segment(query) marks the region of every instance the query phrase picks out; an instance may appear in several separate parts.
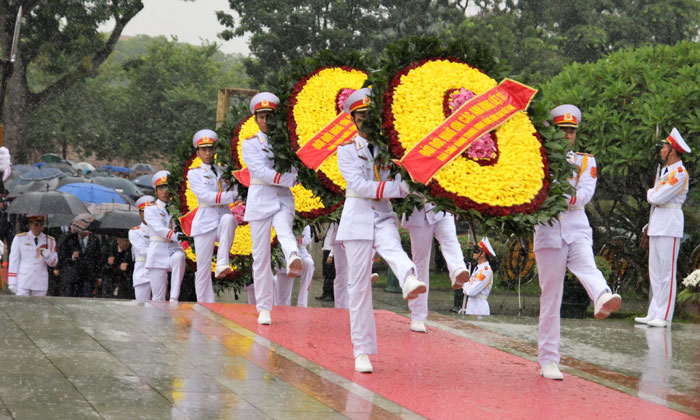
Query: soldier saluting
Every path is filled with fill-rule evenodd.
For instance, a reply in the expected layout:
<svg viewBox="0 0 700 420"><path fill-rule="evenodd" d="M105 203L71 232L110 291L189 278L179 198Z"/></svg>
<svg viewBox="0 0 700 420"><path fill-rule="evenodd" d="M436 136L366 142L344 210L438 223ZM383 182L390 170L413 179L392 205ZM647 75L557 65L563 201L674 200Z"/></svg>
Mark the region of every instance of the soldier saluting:
<svg viewBox="0 0 700 420"><path fill-rule="evenodd" d="M649 274L652 296L647 315L642 318L635 318L636 322L655 327L666 327L672 322L677 291L676 282L676 270L680 244L684 229L684 215L681 207L687 197L689 176L680 157L685 153L690 153L691 149L686 143L677 129L673 128L670 135L664 140L660 152L660 157L666 164L653 187L647 191L647 200L652 207L649 224L643 228L649 239Z"/></svg>

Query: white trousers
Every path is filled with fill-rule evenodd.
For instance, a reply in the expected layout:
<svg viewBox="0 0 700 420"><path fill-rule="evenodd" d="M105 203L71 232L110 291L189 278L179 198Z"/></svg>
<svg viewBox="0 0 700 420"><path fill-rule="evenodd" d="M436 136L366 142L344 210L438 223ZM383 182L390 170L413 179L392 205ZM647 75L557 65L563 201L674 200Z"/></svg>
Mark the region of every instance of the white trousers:
<svg viewBox="0 0 700 420"><path fill-rule="evenodd" d="M195 286L197 302L202 302L211 303L215 302L215 294L213 288L212 281L211 262L215 243L219 241L216 264L218 266L227 266L229 263L229 254L234 239L237 222L234 216L230 214L225 214L220 218L220 222L218 228L206 233L194 236L194 245L196 253L197 265L195 276Z"/></svg>
<svg viewBox="0 0 700 420"><path fill-rule="evenodd" d="M168 280L167 274L170 270L171 274L170 301L178 301L180 290L185 268L185 256L184 252L176 251L169 258L169 269L153 268L149 268L150 283L152 294L152 301L164 301L166 293Z"/></svg>
<svg viewBox="0 0 700 420"><path fill-rule="evenodd" d="M677 286L676 281L677 259L679 254L680 238L665 236L649 236L649 260L648 267L652 296L647 315L655 319L660 319L671 322L674 314Z"/></svg>
<svg viewBox="0 0 700 420"><path fill-rule="evenodd" d="M416 266L418 279L426 284L426 293L421 294L415 299L408 301L412 320L426 320L428 313L429 269L433 238L437 239L440 244L442 253L447 265L450 278L452 278L456 271L461 268L466 269L464 258L457 236L454 218L446 217L431 226L427 224L422 227L409 227L412 255L412 259Z"/></svg>
<svg viewBox="0 0 700 420"><path fill-rule="evenodd" d="M551 362L559 363L560 359L559 349L560 341L560 310L562 299L565 273L567 268L575 275L584 287L590 299L594 301L602 294L610 291L606 281L596 266L592 249L592 243L587 240L577 240L567 245L562 239L561 248L545 248L535 251L535 255L539 274L539 282L541 290L538 335L539 364L543 366Z"/></svg>
<svg viewBox="0 0 700 420"><path fill-rule="evenodd" d="M16 292L17 297L18 296L46 296L47 294L47 290L35 290L18 288Z"/></svg>
<svg viewBox="0 0 700 420"><path fill-rule="evenodd" d="M252 239L253 271L255 290L256 305L258 312L263 309L272 310L274 295L274 283L271 265L271 248L270 243L271 227L274 227L275 231L286 261L290 261L291 255L298 252L297 242L292 230L292 225L294 213L282 205L279 211L270 218L249 222Z"/></svg>
<svg viewBox="0 0 700 420"><path fill-rule="evenodd" d="M371 283L372 258L375 251L387 262L402 287L407 276L415 273L416 267L402 248L397 225L393 222L384 222L375 226L374 240L349 240L344 242L347 260L354 262L348 265L348 296L351 330L351 338L355 357L361 354L377 354L377 348L376 327L373 310Z"/></svg>
<svg viewBox="0 0 700 420"><path fill-rule="evenodd" d="M335 308L341 308L346 309L349 307L347 290L348 286L348 262L343 245L341 244L331 245L331 246L335 268L335 277L333 286L334 288L334 298Z"/></svg>
<svg viewBox="0 0 700 420"><path fill-rule="evenodd" d="M139 302L143 302L147 301L151 299L151 289L150 282L146 282L134 286L135 300Z"/></svg>
<svg viewBox="0 0 700 420"><path fill-rule="evenodd" d="M274 279L274 297L273 304L276 306L291 306L291 301L294 278L286 275L286 270L278 270ZM308 300L309 290L314 272L315 268L314 262L310 255L302 256L303 267L299 277L299 289L297 303L298 307L308 307Z"/></svg>
<svg viewBox="0 0 700 420"><path fill-rule="evenodd" d="M255 295L255 290L254 283L250 283L252 284L245 286L247 293L248 304L254 305L256 304Z"/></svg>

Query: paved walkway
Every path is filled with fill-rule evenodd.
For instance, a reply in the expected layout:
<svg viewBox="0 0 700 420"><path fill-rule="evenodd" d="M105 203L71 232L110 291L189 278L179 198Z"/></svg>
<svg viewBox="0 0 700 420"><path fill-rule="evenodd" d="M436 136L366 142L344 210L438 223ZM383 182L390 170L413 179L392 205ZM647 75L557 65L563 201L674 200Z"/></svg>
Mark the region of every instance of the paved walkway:
<svg viewBox="0 0 700 420"><path fill-rule="evenodd" d="M103 418L108 419L192 419L243 418L247 419L422 418L594 418L689 418L700 415L700 325L675 325L669 330L639 328L624 320L565 320L562 327L564 382L547 381L536 374L536 319L503 317L475 318L430 314L428 335L408 332L408 320L390 311L377 310L380 354L372 358L376 372L370 376L353 372L346 311L331 309L275 308L272 327L257 327L254 307L240 304L141 304L126 301L60 298L21 298L0 295L0 349L0 418L57 419Z"/></svg>

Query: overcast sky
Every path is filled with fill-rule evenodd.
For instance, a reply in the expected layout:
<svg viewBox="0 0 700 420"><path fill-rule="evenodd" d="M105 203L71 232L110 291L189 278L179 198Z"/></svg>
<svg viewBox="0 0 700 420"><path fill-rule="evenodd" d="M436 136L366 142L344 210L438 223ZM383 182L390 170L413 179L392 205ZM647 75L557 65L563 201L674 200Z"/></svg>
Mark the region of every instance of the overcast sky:
<svg viewBox="0 0 700 420"><path fill-rule="evenodd" d="M249 54L247 37L224 41L216 36L225 28L217 21L215 13L218 10L230 10L228 0L198 0L194 1L172 0L143 0L144 8L128 23L121 35L134 35L143 34L151 36L163 35L167 37L171 35L176 35L179 41L199 45L205 40L213 41L220 45L223 52ZM109 26L104 30L110 30Z"/></svg>

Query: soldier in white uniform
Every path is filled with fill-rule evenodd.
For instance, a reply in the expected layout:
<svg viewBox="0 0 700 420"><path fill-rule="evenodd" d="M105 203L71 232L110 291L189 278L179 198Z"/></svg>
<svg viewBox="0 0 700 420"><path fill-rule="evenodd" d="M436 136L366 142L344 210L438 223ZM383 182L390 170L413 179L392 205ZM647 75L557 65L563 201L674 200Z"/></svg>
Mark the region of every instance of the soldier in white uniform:
<svg viewBox="0 0 700 420"><path fill-rule="evenodd" d="M229 255L238 223L228 207L237 199L237 187L230 190L228 182L222 179L223 169L213 162L214 158L214 143L219 140L217 134L211 130L205 129L197 132L193 137L193 144L201 161L201 165L190 169L188 173L188 179L190 188L197 198L198 204L189 234L194 238L194 247L196 252L197 266L195 278L195 287L198 302L214 302L215 298L211 275L211 263L215 242L219 242L216 260L215 273L216 278L222 278L231 273L231 269L229 265Z"/></svg>
<svg viewBox="0 0 700 420"><path fill-rule="evenodd" d="M306 248L311 242L311 231L308 225L303 228L302 235L297 237L298 249L298 254L303 263L303 268L299 276L299 289L297 303L298 307L308 307L308 300L309 290L315 269L315 265L311 255ZM288 276L285 271L277 270L275 280L275 294L274 305L285 306L291 306L291 299L294 277Z"/></svg>
<svg viewBox="0 0 700 420"><path fill-rule="evenodd" d="M457 236L454 215L444 211L438 212L434 211L435 205L426 202L422 209L415 208L409 217L403 217L402 226L409 231L412 255L412 260L416 264L419 280L425 283L429 290L429 269L433 238L437 239L440 244L442 253L447 265L453 289L458 289L470 278L464 262L464 257ZM428 314L428 291L408 303L411 313L410 330L417 332L427 332L424 322Z"/></svg>
<svg viewBox="0 0 700 420"><path fill-rule="evenodd" d="M676 277L677 261L681 240L684 230L684 218L682 207L688 192L689 175L681 160L682 153L690 153L691 149L686 143L677 129L673 128L671 133L664 141L660 151L661 159L666 163L653 187L647 191L647 199L652 208L649 224L644 229L649 238L649 273L652 296L647 315L642 318L635 318L636 322L643 323L655 327L665 327L671 324L674 311L677 290Z"/></svg>
<svg viewBox="0 0 700 420"><path fill-rule="evenodd" d="M292 277L299 275L303 268L302 260L298 255L297 242L292 230L295 211L294 197L290 188L295 184L297 173L295 168L286 173L277 173L274 168L274 156L267 135L267 119L280 102L274 94L267 92L262 92L251 98L250 109L260 130L256 135L244 140L242 144L242 157L250 172L250 187L248 191L244 220L249 222L252 240L253 272L256 306L259 313L258 324L269 325L271 322L271 312L274 296L274 284L271 266L271 227L274 227L279 243L285 256L287 274Z"/></svg>
<svg viewBox="0 0 700 420"><path fill-rule="evenodd" d="M605 279L596 266L592 249L592 232L584 207L592 198L595 191L597 172L596 163L593 156L587 154L568 152L568 161L579 168L568 181L576 188L575 194L568 198L569 207L549 223L540 224L535 227L534 242L534 250L538 269L541 292L538 337L539 362L541 366L541 374L546 378L560 380L564 379L558 367L560 359L559 349L560 339L560 313L565 273L568 268L579 280L586 290L588 295L595 303L594 316L600 319L606 318L610 313L618 310L621 303L620 295L612 294ZM564 132L564 139L569 140L569 147L573 148L576 137L576 130L581 120L581 111L573 105L562 105L553 109L550 113L555 125Z"/></svg>
<svg viewBox="0 0 700 420"><path fill-rule="evenodd" d="M405 197L408 193L408 187L398 175L394 180L388 180L389 170L376 167L375 158L379 153L373 154L366 136L362 129L370 99L370 90L364 87L350 95L344 105L344 110L351 114L359 134L351 141L345 143L338 148L338 166L347 183L346 198L336 238L343 243L347 260L352 262L348 268L348 290L351 331L356 371L370 373L373 369L368 356L377 352L376 328L373 311L371 284L372 257L375 251L387 262L402 286L404 300L414 299L427 290L425 283L419 281L416 276L416 267L402 248L398 228L398 217L393 211L389 198Z"/></svg>
<svg viewBox="0 0 700 420"><path fill-rule="evenodd" d="M30 215L29 220L30 230L16 235L12 243L9 259L8 280L9 290L20 296L46 296L48 288L48 267L54 267L58 261L55 238L42 233L45 223L45 217L41 215Z"/></svg>
<svg viewBox="0 0 700 420"><path fill-rule="evenodd" d="M185 267L185 254L179 242L186 237L183 233L173 231L175 227L167 208L170 199L170 195L167 184L168 171L159 171L152 176L152 183L156 191L157 199L153 204L145 207L144 220L148 227L149 245L145 267L149 270L153 301L164 301L167 288L167 272L171 272L170 302L174 302L178 300Z"/></svg>
<svg viewBox="0 0 700 420"><path fill-rule="evenodd" d="M148 194L139 198L136 202L142 222L139 226L133 227L129 232L129 240L132 246L132 255L135 262L133 274L133 283L136 301L143 302L147 301L151 299L151 288L148 270L145 266L149 244L148 228L144 219L145 207L152 204L156 199Z"/></svg>
<svg viewBox="0 0 700 420"><path fill-rule="evenodd" d="M493 272L488 260L489 257L495 257L495 252L486 236L475 247L473 257L477 262L477 266L473 271L468 283L463 284L463 289L467 303L465 313L468 315L490 315L490 308L487 300L493 285Z"/></svg>

